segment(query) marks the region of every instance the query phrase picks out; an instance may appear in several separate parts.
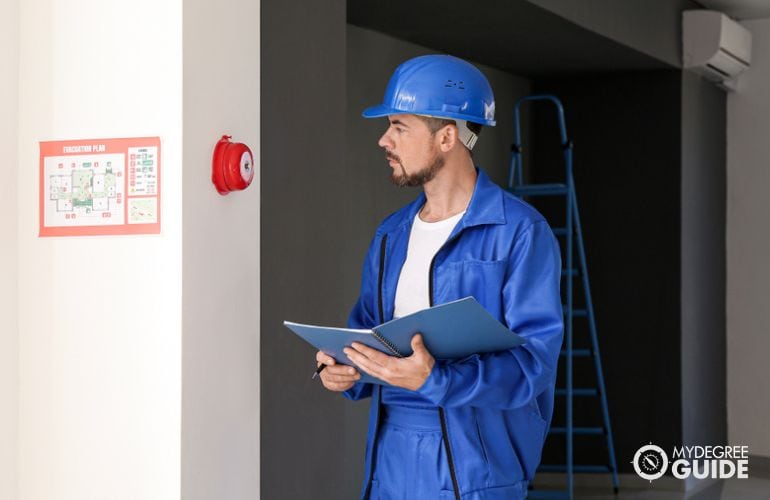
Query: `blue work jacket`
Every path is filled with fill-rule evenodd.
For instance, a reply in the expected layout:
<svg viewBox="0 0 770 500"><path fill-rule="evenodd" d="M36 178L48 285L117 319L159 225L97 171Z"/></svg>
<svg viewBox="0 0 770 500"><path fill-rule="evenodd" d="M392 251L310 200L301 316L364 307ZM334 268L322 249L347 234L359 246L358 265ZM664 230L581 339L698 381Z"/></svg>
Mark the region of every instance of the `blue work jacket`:
<svg viewBox="0 0 770 500"><path fill-rule="evenodd" d="M557 365L562 342L563 322L560 292L561 263L559 245L543 217L532 207L493 183L478 167L476 185L467 210L433 260L429 273L430 304L434 306L471 295L503 324L526 339L526 343L507 351L474 355L458 360L437 362L425 383L415 392L438 407L452 481L452 490L437 492L437 498L482 500L524 498L528 482L534 477L552 415ZM393 318L396 287L405 258L413 219L426 200L423 192L417 199L385 219L376 231L364 262L360 295L349 317L348 326L352 328L370 328ZM358 383L344 394L354 400L372 396L366 450L365 477L362 498L369 498L373 468L373 450L380 420L381 385Z"/></svg>

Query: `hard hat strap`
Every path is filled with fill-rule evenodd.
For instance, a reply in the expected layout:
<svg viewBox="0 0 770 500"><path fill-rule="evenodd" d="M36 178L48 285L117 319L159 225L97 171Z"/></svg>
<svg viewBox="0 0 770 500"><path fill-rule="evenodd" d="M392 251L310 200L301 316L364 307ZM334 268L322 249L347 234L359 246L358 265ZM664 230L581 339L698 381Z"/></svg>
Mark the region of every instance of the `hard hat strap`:
<svg viewBox="0 0 770 500"><path fill-rule="evenodd" d="M462 144L470 150L472 150L478 140L478 136L468 128L466 120L451 118L425 114L427 115L418 115L421 116L446 120L451 120L455 121L458 131L458 138Z"/></svg>
<svg viewBox="0 0 770 500"><path fill-rule="evenodd" d="M467 121L463 120L455 120L457 124L458 131L459 137L460 142L464 144L469 150L472 150L476 143L478 138L478 136L469 129L467 125Z"/></svg>

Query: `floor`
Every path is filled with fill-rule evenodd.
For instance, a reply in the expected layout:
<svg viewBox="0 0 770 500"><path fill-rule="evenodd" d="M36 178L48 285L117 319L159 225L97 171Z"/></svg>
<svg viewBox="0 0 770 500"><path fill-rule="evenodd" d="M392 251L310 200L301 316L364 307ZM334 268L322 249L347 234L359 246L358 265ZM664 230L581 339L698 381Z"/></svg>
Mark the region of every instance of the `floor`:
<svg viewBox="0 0 770 500"><path fill-rule="evenodd" d="M604 489L583 487L576 488L574 496L575 500L648 500L770 500L770 479L751 477L747 479L731 479L723 480L703 490L693 494L665 490L652 487L648 489L623 489L615 496L609 488ZM549 494L543 491L532 490L530 494L530 499L543 498L558 498L561 496Z"/></svg>

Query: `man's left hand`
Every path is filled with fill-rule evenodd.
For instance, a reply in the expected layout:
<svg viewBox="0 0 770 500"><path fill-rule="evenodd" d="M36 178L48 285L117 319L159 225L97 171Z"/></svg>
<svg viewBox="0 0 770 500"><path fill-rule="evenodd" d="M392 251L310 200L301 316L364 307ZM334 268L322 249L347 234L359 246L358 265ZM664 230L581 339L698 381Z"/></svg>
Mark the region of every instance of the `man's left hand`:
<svg viewBox="0 0 770 500"><path fill-rule="evenodd" d="M426 348L420 334L416 334L410 342L414 353L408 357L402 358L390 356L360 343L354 342L351 347L345 348L344 352L361 370L394 386L415 391L422 386L430 374L436 361Z"/></svg>

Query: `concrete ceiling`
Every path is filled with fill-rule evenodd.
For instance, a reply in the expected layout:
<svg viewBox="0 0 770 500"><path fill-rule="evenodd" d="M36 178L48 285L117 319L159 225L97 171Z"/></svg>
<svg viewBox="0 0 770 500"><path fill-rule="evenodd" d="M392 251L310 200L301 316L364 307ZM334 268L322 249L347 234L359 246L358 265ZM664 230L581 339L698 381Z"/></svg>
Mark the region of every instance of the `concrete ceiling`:
<svg viewBox="0 0 770 500"><path fill-rule="evenodd" d="M766 0L696 0L707 9L720 11L734 19L741 20L766 18L770 17L770 1Z"/></svg>
<svg viewBox="0 0 770 500"><path fill-rule="evenodd" d="M348 0L347 5L347 23L377 31L430 48L438 52L449 53L525 77L542 77L602 72L635 71L672 68L665 63L579 26L552 13L523 0L485 0L471 4L466 1L446 0L439 2L422 2L411 0L390 0L386 1Z"/></svg>

